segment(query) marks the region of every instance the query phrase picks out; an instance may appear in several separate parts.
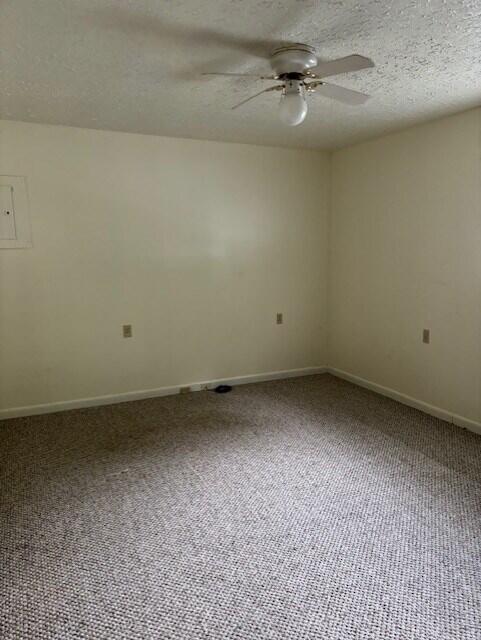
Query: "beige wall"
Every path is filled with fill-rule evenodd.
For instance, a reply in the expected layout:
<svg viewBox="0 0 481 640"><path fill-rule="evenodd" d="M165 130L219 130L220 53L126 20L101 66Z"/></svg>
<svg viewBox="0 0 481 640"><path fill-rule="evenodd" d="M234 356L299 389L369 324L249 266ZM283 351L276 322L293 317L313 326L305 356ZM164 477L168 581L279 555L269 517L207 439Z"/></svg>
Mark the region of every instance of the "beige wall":
<svg viewBox="0 0 481 640"><path fill-rule="evenodd" d="M6 122L0 124L0 174L27 175L30 199L33 249L0 251L0 409L140 390L233 376L321 365L325 363L325 311L329 161L327 154L26 124ZM120 327L132 322L134 338L122 339ZM284 312L285 325L275 326L276 312Z"/></svg>
<svg viewBox="0 0 481 640"><path fill-rule="evenodd" d="M481 201L480 132L481 110L475 110L339 151L332 157L332 213L330 229L329 332L329 365L472 420L481 420ZM422 344L422 328L431 329L431 345Z"/></svg>
<svg viewBox="0 0 481 640"><path fill-rule="evenodd" d="M0 250L0 410L4 409L325 364L474 421L481 421L481 110L475 110L335 152L330 162L327 154L6 122L0 124L0 173L28 176L34 249ZM122 339L121 324L133 323L134 339ZM422 328L431 329L431 345L422 344ZM285 313L285 325L275 326L275 313Z"/></svg>

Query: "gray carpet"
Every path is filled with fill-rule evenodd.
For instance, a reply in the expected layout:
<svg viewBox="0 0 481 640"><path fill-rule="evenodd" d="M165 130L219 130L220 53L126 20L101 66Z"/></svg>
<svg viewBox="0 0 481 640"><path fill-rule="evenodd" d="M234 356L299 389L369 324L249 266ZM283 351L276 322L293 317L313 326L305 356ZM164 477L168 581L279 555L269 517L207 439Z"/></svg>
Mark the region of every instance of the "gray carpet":
<svg viewBox="0 0 481 640"><path fill-rule="evenodd" d="M326 375L238 387L226 396L205 392L7 421L0 424L1 501L0 632L1 640L121 640L240 640L289 639L364 640L369 639L472 640L481 638L481 437Z"/></svg>

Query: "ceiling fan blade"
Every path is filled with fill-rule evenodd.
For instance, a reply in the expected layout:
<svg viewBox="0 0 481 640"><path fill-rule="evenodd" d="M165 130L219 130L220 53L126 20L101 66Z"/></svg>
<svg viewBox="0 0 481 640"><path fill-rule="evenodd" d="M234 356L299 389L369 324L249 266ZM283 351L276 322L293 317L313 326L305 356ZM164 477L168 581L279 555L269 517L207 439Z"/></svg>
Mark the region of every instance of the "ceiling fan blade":
<svg viewBox="0 0 481 640"><path fill-rule="evenodd" d="M311 70L313 75L318 78L322 78L339 74L356 71L368 68L375 67L374 62L369 58L355 54L330 61L322 62L312 69Z"/></svg>
<svg viewBox="0 0 481 640"><path fill-rule="evenodd" d="M266 76L255 74L234 73L226 72L207 72L200 75L207 76L216 76L239 77L247 77L265 80L276 80L275 76Z"/></svg>
<svg viewBox="0 0 481 640"><path fill-rule="evenodd" d="M364 104L370 97L369 95L350 89L345 88L337 85L320 82L312 82L310 83L306 83L306 87L314 89L314 93L342 102L342 103L354 106Z"/></svg>
<svg viewBox="0 0 481 640"><path fill-rule="evenodd" d="M284 85L274 85L276 86L269 87L251 96L237 104L232 107L232 110L236 109L241 106L253 99L264 93L277 90L282 90L283 86Z"/></svg>

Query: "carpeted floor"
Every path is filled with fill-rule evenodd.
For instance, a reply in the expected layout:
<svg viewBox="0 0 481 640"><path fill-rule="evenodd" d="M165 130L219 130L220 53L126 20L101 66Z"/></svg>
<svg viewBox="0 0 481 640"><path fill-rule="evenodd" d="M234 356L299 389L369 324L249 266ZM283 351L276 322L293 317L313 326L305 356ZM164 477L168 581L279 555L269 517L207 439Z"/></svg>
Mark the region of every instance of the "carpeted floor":
<svg viewBox="0 0 481 640"><path fill-rule="evenodd" d="M175 640L322 640L472 640L481 638L481 437L339 380L326 375L237 387L227 395L204 392L0 422L1 515L0 528L0 637L4 640Z"/></svg>

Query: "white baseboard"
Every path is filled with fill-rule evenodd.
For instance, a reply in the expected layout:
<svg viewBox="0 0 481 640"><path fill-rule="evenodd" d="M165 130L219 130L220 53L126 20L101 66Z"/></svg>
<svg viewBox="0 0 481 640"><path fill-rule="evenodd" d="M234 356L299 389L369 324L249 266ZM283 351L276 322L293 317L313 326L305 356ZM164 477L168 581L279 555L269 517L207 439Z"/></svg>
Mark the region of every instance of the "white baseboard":
<svg viewBox="0 0 481 640"><path fill-rule="evenodd" d="M481 423L450 412L394 390L341 370L331 367L326 367L327 372L337 377L344 379L357 385L371 390L409 406L441 419L479 434L481 434Z"/></svg>
<svg viewBox="0 0 481 640"><path fill-rule="evenodd" d="M389 388L333 367L318 366L313 367L247 375L200 382L188 383L181 385L142 390L42 404L11 408L0 410L0 420L26 416L45 414L75 409L114 404L131 401L178 394L187 387L192 392L207 389L211 389L220 384L228 384L232 386L278 379L284 379L324 373L328 373L422 411L426 413L462 427L481 435L481 423L450 412Z"/></svg>
<svg viewBox="0 0 481 640"><path fill-rule="evenodd" d="M220 384L227 384L232 386L278 379L283 379L325 373L327 367L317 366L288 370L255 374L200 382L188 383L181 385L142 390L85 398L5 409L0 410L0 420L35 415L46 414L75 409L113 404L143 399L179 394L186 387L190 391L197 391L213 388Z"/></svg>

